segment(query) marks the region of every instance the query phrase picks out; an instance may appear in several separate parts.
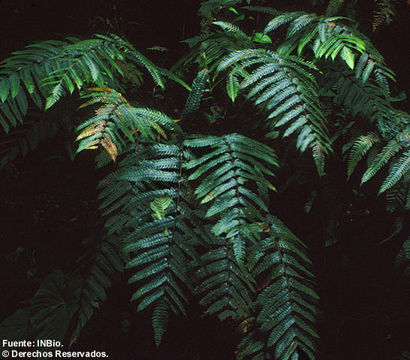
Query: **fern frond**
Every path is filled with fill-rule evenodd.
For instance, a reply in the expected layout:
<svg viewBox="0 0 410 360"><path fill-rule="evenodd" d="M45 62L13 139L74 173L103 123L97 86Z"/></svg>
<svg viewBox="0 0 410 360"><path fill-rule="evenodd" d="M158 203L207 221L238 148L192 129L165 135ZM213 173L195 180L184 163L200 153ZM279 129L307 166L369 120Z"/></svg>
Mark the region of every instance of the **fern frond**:
<svg viewBox="0 0 410 360"><path fill-rule="evenodd" d="M396 184L407 174L409 174L410 164L410 150L405 151L396 161L392 163L390 167L388 176L387 176L379 190L379 194L394 186Z"/></svg>
<svg viewBox="0 0 410 360"><path fill-rule="evenodd" d="M404 209L409 210L409 205L408 200L410 197L410 183L405 175L400 182L386 190L386 209L389 213L393 213L397 209Z"/></svg>
<svg viewBox="0 0 410 360"><path fill-rule="evenodd" d="M384 91L389 92L387 79L394 80L394 74L385 64L382 56L374 47L368 38L352 27L342 22L350 19L343 17L320 17L315 14L310 14L302 12L291 12L275 16L266 26L264 32L268 34L284 24L289 24L285 42L279 47L278 52L283 55L288 55L292 53L297 49L299 56L309 43L314 54L317 59L325 58L334 60L339 57L346 63L351 70L355 70L356 76L366 82L370 75L373 74L378 84ZM356 58L360 59L356 63Z"/></svg>
<svg viewBox="0 0 410 360"><path fill-rule="evenodd" d="M93 250L91 254L93 258L91 268L86 270L88 274L84 280L80 298L76 321L76 326L70 337L70 345L74 343L78 338L83 328L93 315L96 309L100 308L100 304L106 300L106 291L111 285L111 280L115 273L123 271L123 264L119 255L120 251L120 237L112 235L103 239Z"/></svg>
<svg viewBox="0 0 410 360"><path fill-rule="evenodd" d="M195 62L199 63L200 67L208 69L209 73L213 72L220 62L223 57L227 55L230 51L252 47L254 46L251 36L247 36L235 25L225 22L217 22L218 27L215 26L215 29L211 32L194 37L184 41L190 45L191 50L173 67L173 71L175 71L179 68L183 68Z"/></svg>
<svg viewBox="0 0 410 360"><path fill-rule="evenodd" d="M245 77L241 84L241 89L249 89L248 96L254 98L256 105L261 104L268 112L267 120L268 126L273 128L285 126L286 130L283 136L288 136L295 132L298 132L297 148L303 151L317 142L327 153L330 149L330 141L327 134L326 121L317 96L317 86L315 78L306 68L312 68L311 64L295 57L280 55L276 53L259 49L246 49L232 52L221 61L218 67L218 72L233 66L245 68L249 70L249 76Z"/></svg>
<svg viewBox="0 0 410 360"><path fill-rule="evenodd" d="M197 270L198 286L195 291L201 296L200 304L207 308L206 312L210 314L216 314L221 321L230 318L238 322L249 317L249 306L252 300L252 295L255 290L255 283L248 270L244 264L238 264L232 248L232 244L224 239L220 239L219 244L214 244L211 249L202 256L200 261L201 267Z"/></svg>
<svg viewBox="0 0 410 360"><path fill-rule="evenodd" d="M315 162L318 173L319 176L323 176L325 173L324 169L325 167L325 153L323 149L321 148L320 144L315 144L312 148L312 152L313 158Z"/></svg>
<svg viewBox="0 0 410 360"><path fill-rule="evenodd" d="M370 80L364 83L347 72L340 72L331 67L327 69L323 82L322 94L326 94L330 90L334 95L333 101L338 105L342 105L346 111L354 116L359 115L377 126L377 130L383 139L390 139L395 136L400 132L406 133L405 128L409 118L408 114L395 109L391 106L389 95L372 80Z"/></svg>
<svg viewBox="0 0 410 360"><path fill-rule="evenodd" d="M233 33L234 36L238 39L248 40L249 38L239 27L231 23L223 21L215 21L211 23L221 28L223 31Z"/></svg>
<svg viewBox="0 0 410 360"><path fill-rule="evenodd" d="M354 142L351 150L349 155L348 166L348 177L349 179L354 170L357 164L365 155L375 143L379 142L380 140L377 134L373 132L367 133L369 134L359 136Z"/></svg>
<svg viewBox="0 0 410 360"><path fill-rule="evenodd" d="M375 1L377 8L373 13L372 22L372 31L375 32L385 23L389 23L391 22L393 17L396 16L396 11L393 5L391 0L377 0L379 1Z"/></svg>
<svg viewBox="0 0 410 360"><path fill-rule="evenodd" d="M115 35L105 36L96 34L94 39L81 40L76 38L69 38L65 41L44 41L27 46L24 50L16 52L10 57L0 62L0 122L3 128L7 132L10 126L14 127L19 122L23 122L22 118L26 115L29 97L39 107L43 106L42 98L45 98L45 109L51 108L67 92L71 94L77 89L81 89L85 86L96 85L102 88L117 75L126 76L117 62L126 61L132 61L143 67L150 73L157 84L163 87L163 83L158 68L147 59L126 41ZM6 118L1 117L1 112Z"/></svg>
<svg viewBox="0 0 410 360"><path fill-rule="evenodd" d="M197 76L194 80L184 108L180 117L184 118L189 116L194 113L199 109L201 100L206 89L209 73L206 68L198 72Z"/></svg>
<svg viewBox="0 0 410 360"><path fill-rule="evenodd" d="M269 233L262 241L254 245L250 259L251 273L257 280L259 293L253 306L257 313L254 328L242 341L238 347L238 359L263 359L266 353L277 359L294 359L304 352L311 360L315 359L315 346L318 336L315 330L316 304L319 298L313 288L313 276L309 269L310 262L306 255L306 247L300 240L287 229L281 221L272 216L268 216L264 225Z"/></svg>
<svg viewBox="0 0 410 360"><path fill-rule="evenodd" d="M377 154L375 158L366 171L363 175L361 180L361 184L365 183L377 173L398 151L402 148L399 142L395 139L390 141L384 146L379 154ZM394 174L398 175L397 173Z"/></svg>
<svg viewBox="0 0 410 360"><path fill-rule="evenodd" d="M106 223L108 233L117 232L124 238L124 254L127 260L126 268L130 270L131 276L128 282L139 284L131 299L138 301L138 312L148 307L153 309L152 319L156 343L158 347L165 330L169 311L178 314L186 314L187 290L191 287L189 261L197 257L193 247L198 237L202 236L200 225L195 229L196 210L191 210L192 194L186 185L183 175L184 164L188 155L179 145L166 144L148 145L141 144L138 150L127 155L119 164L119 168L102 182L103 189L100 195L102 202L101 207L109 217Z"/></svg>
<svg viewBox="0 0 410 360"><path fill-rule="evenodd" d="M246 245L253 242L254 231L249 226L255 221L261 218L261 211L268 211L264 203L248 184L258 181L268 188L274 188L264 177L274 175L268 167L277 165L276 156L272 149L256 141L237 134L233 134L222 137L200 137L186 140L185 144L189 147L208 147L211 151L199 158L190 161L186 167L196 170L188 177L191 181L201 178L201 183L196 187L195 194L202 203L206 203L208 207L205 217L215 219L216 223L213 227L213 231L216 236L223 236L232 244L235 257L240 264L244 260Z"/></svg>
<svg viewBox="0 0 410 360"><path fill-rule="evenodd" d="M191 171L189 178L192 182L199 181L194 193L206 209L205 219L209 219L214 224L211 229L216 239L209 250L202 257L200 263L202 267L198 270L199 284L197 290L201 297L201 304L207 307L207 312L218 315L221 320L231 318L238 321L246 318L249 314L249 308L254 290L254 282L244 262L249 247L260 239L260 227L255 223L263 218L262 213L267 212L267 207L263 200L255 190L259 187L274 189L266 177L273 175L270 168L277 165L276 156L272 149L256 141L237 134L231 134L222 137L208 136L196 136L185 141L186 146L192 148L200 153L200 157L193 159L187 164L186 169Z"/></svg>
<svg viewBox="0 0 410 360"><path fill-rule="evenodd" d="M100 145L105 149L114 162L127 142L134 143L141 136L146 139L156 140L156 136L168 137L163 129L173 132L181 132L179 126L171 119L164 114L158 111L146 108L138 108L131 106L125 98L119 93L114 90L106 88L91 88L92 93L88 97L92 98L81 107L83 107L101 102L102 106L95 110L95 116L80 125L77 129L80 133L76 139L80 141L77 152L80 152L87 149L94 149Z"/></svg>

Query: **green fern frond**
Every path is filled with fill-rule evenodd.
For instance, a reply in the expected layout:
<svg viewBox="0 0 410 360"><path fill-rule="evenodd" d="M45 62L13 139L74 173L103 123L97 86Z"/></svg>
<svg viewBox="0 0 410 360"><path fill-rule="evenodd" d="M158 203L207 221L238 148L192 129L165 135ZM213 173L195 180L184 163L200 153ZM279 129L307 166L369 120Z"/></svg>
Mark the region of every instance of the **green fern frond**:
<svg viewBox="0 0 410 360"><path fill-rule="evenodd" d="M176 71L179 69L184 70L185 67L193 63L199 63L200 68L207 68L211 74L219 64L222 58L232 51L252 47L254 46L251 36L247 36L235 25L225 22L218 22L217 25L220 25L211 32L194 37L184 41L190 45L191 50L183 57L179 61L173 68L172 71ZM229 31L229 29L235 29L235 31Z"/></svg>
<svg viewBox="0 0 410 360"><path fill-rule="evenodd" d="M211 23L221 28L223 31L233 33L236 38L241 39L248 40L249 38L239 27L231 23L223 21L215 21Z"/></svg>
<svg viewBox="0 0 410 360"><path fill-rule="evenodd" d="M111 285L111 280L114 274L123 271L123 264L119 255L120 251L120 237L113 235L107 237L98 243L92 254L93 258L91 267L88 271L88 275L83 282L76 321L76 326L70 338L70 345L74 343L79 336L81 331L93 315L96 309L100 308L100 304L106 300L106 291Z"/></svg>
<svg viewBox="0 0 410 360"><path fill-rule="evenodd" d="M254 290L254 282L244 262L250 245L260 240L261 228L255 223L263 219L262 213L267 211L266 205L255 189L259 187L274 189L265 176L273 176L270 167L277 166L276 156L272 149L256 141L237 134L232 134L221 137L209 136L198 136L188 138L184 144L202 155L193 159L185 166L191 173L188 180L198 182L194 193L204 206L206 210L205 218L211 220L213 225L211 230L215 238L211 249L204 254L200 260L201 268L196 272L200 282L197 291L201 297L201 304L207 307L207 313L216 314L222 320L229 318L242 322L249 314L249 308Z"/></svg>
<svg viewBox="0 0 410 360"><path fill-rule="evenodd" d="M394 186L396 184L405 176L409 174L410 164L410 150L405 151L396 161L392 163L390 167L388 176L387 176L379 190L379 194Z"/></svg>
<svg viewBox="0 0 410 360"><path fill-rule="evenodd" d="M141 136L145 139L155 140L158 135L167 138L165 130L172 132L181 132L179 126L171 119L164 114L158 111L146 108L138 108L131 106L125 98L119 93L114 90L106 88L91 88L92 92L88 97L92 98L81 107L83 107L97 103L101 103L103 105L95 111L95 116L85 122L78 127L76 131L81 131L77 138L80 141L77 152L102 146L114 161L127 142L134 143Z"/></svg>
<svg viewBox="0 0 410 360"><path fill-rule="evenodd" d="M317 59L325 58L334 60L339 57L346 63L351 70L355 70L356 76L366 82L372 73L380 87L389 92L387 79L394 80L394 74L385 64L382 56L374 47L368 38L352 27L343 23L343 21L349 21L349 18L341 17L320 17L315 14L311 14L302 12L291 12L275 16L266 26L264 32L267 34L275 30L280 26L289 23L288 29L285 42L279 47L278 52L283 55L289 55L297 49L297 53L300 55L305 47L310 43L314 54ZM356 63L356 58L360 59Z"/></svg>
<svg viewBox="0 0 410 360"><path fill-rule="evenodd" d="M298 11L300 12L292 12L281 14L273 18L265 27L264 32L267 33L271 32L283 25L293 21L303 15L303 12Z"/></svg>
<svg viewBox="0 0 410 360"><path fill-rule="evenodd" d="M319 176L323 176L325 173L324 169L325 167L325 153L324 151L319 144L315 144L312 148L312 152L313 158L315 162L318 173Z"/></svg>
<svg viewBox="0 0 410 360"><path fill-rule="evenodd" d="M193 114L199 109L201 100L206 90L207 83L209 74L208 70L206 68L199 71L193 83L184 108L180 117L184 118L189 116Z"/></svg>
<svg viewBox="0 0 410 360"><path fill-rule="evenodd" d="M264 227L268 227L269 235L260 242L254 245L250 257L251 273L257 280L259 285L258 289L259 293L252 308L258 309L253 330L242 340L238 347L238 359L263 359L266 353L277 359L294 359L304 352L311 360L315 359L315 346L318 336L315 329L316 305L318 297L313 288L313 276L309 270L310 262L305 253L306 249L302 242L286 228L283 223L273 216L268 216Z"/></svg>
<svg viewBox="0 0 410 360"><path fill-rule="evenodd" d="M371 122L377 124L380 135L384 138L390 138L393 136L405 126L408 115L401 112L393 108L389 100L389 95L372 80L370 80L364 83L348 72L338 71L331 67L327 69L326 74L323 80L324 85L321 92L324 94L330 90L334 95L333 100L335 104L344 106L345 110L354 116L360 115Z"/></svg>
<svg viewBox="0 0 410 360"><path fill-rule="evenodd" d="M195 228L196 210L191 209L192 193L187 187L183 175L184 164L188 155L179 145L165 144L147 145L141 144L138 150L130 153L118 164L119 168L102 182L103 189L100 196L102 202L101 207L109 217L106 222L107 233L118 232L124 240L123 254L127 260L126 267L132 273L128 281L139 285L131 299L138 301L137 311L141 311L149 307L153 309L152 319L156 343L158 347L165 330L169 311L178 314L186 314L187 291L191 286L189 261L197 257L193 247L201 235L201 227Z"/></svg>
<svg viewBox="0 0 410 360"><path fill-rule="evenodd" d="M373 132L367 133L369 134L359 136L354 142L351 150L349 155L348 166L348 177L349 179L354 170L357 164L365 155L375 143L379 142L380 140L377 134Z"/></svg>
<svg viewBox="0 0 410 360"><path fill-rule="evenodd" d="M187 164L187 168L196 170L188 177L192 181L201 179L200 183L195 190L195 194L202 203L206 203L208 207L205 217L215 219L216 223L213 227L213 231L216 236L224 236L228 242L232 242L233 250L235 257L240 264L244 260L246 246L253 242L252 238L255 233L249 227L253 222L261 219L261 211L267 211L267 207L255 192L249 187L251 183L259 182L268 188L275 189L264 177L273 175L268 166L277 166L276 156L272 149L256 141L237 134L232 134L222 137L199 137L185 141L186 146L195 148L208 147L211 151L197 159L193 159Z"/></svg>
<svg viewBox="0 0 410 360"><path fill-rule="evenodd" d="M317 94L318 90L315 78L305 67L312 68L311 64L295 57L280 55L276 53L259 49L246 49L232 52L221 61L218 67L218 71L222 71L234 65L249 70L249 76L245 77L241 84L241 89L249 89L248 96L255 99L255 104L261 104L268 112L267 120L268 126L273 128L285 126L286 130L283 136L288 136L295 132L298 132L297 148L304 151L315 143L319 143L325 152L330 151L330 141L327 134L325 118Z"/></svg>
<svg viewBox="0 0 410 360"><path fill-rule="evenodd" d="M408 200L410 197L410 182L405 177L395 185L386 190L386 209L389 213L393 213L397 209L404 209L409 210L409 205Z"/></svg>
<svg viewBox="0 0 410 360"><path fill-rule="evenodd" d="M247 268L242 264L238 264L232 249L232 244L224 239L221 239L219 246L215 245L207 252L202 256L200 261L201 267L197 270L197 274L199 286L195 290L201 296L200 304L207 307L206 312L210 314L216 314L221 321L225 320L229 318L239 322L249 316L249 306L252 300L252 295L255 286L253 278L251 277Z"/></svg>
<svg viewBox="0 0 410 360"><path fill-rule="evenodd" d="M45 109L51 108L67 92L71 94L77 89L81 89L85 86L95 85L103 87L117 75L126 76L122 71L121 62L128 61L133 61L138 65L144 67L150 73L157 84L163 87L159 69L141 54L126 41L115 35L106 36L96 35L94 39L81 40L76 38L69 38L65 41L44 41L27 46L24 50L16 52L10 57L0 62L0 122L3 128L7 132L10 126L16 126L17 121L23 123L22 119L26 114L29 97L38 107L42 107L42 98L46 99L45 104ZM5 115L5 120L1 115Z"/></svg>
<svg viewBox="0 0 410 360"><path fill-rule="evenodd" d="M377 154L375 158L366 171L363 175L361 180L361 184L365 183L377 173L385 164L389 162L392 157L402 148L399 142L395 138L387 143L387 145L383 147L379 154ZM394 171L395 176L399 175Z"/></svg>

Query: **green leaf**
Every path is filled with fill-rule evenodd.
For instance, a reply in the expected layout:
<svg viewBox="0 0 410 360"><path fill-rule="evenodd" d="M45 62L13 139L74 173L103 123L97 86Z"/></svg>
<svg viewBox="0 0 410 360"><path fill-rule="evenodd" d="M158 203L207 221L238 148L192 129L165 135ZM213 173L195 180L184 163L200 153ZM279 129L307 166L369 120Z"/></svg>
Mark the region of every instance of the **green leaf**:
<svg viewBox="0 0 410 360"><path fill-rule="evenodd" d="M237 78L234 74L229 74L227 78L226 86L226 90L228 95L232 102L234 102L239 92L240 86L239 82Z"/></svg>
<svg viewBox="0 0 410 360"><path fill-rule="evenodd" d="M342 50L341 55L342 59L344 59L347 64L349 67L349 68L353 70L354 68L354 55L352 51L349 48L345 47Z"/></svg>
<svg viewBox="0 0 410 360"><path fill-rule="evenodd" d="M266 34L258 32L256 32L252 37L252 41L256 43L264 44L268 44L272 43L272 39Z"/></svg>

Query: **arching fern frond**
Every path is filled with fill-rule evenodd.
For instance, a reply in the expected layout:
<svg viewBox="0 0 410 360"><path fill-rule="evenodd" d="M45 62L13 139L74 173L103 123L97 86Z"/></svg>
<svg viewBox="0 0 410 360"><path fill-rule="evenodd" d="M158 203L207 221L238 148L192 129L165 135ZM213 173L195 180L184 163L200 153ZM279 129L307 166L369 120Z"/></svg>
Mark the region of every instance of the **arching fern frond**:
<svg viewBox="0 0 410 360"><path fill-rule="evenodd" d="M256 141L237 134L231 134L222 137L206 136L198 136L186 140L185 144L201 154L198 158L192 160L187 164L186 168L192 171L189 180L199 182L195 189L195 195L207 209L204 218L212 222L212 231L216 238L209 249L201 258L202 267L198 270L199 284L197 291L201 297L200 303L207 307L207 313L216 314L222 321L229 317L239 322L249 317L249 307L254 289L254 282L244 262L245 258L250 246L260 239L260 227L255 223L262 220L263 214L268 210L263 198L258 191L258 187L275 189L265 177L273 175L270 168L277 165L276 156L272 149Z"/></svg>
<svg viewBox="0 0 410 360"><path fill-rule="evenodd" d="M221 321L228 319L232 319L238 323L246 319L250 316L249 309L255 290L255 282L246 266L242 263L238 263L233 250L232 242L227 240L220 236L214 243L210 244L211 249L202 255L199 263L200 267L197 271L198 285L195 292L201 297L200 304L206 307L206 313L211 314L216 314Z"/></svg>
<svg viewBox="0 0 410 360"><path fill-rule="evenodd" d="M379 193L381 193L392 187L400 181L404 177L409 175L410 165L410 150L405 151L397 160L391 163L388 175L380 188Z"/></svg>
<svg viewBox="0 0 410 360"><path fill-rule="evenodd" d="M359 80L349 71L339 71L332 68L327 68L323 81L322 94L330 90L335 93L333 100L335 104L344 106L346 110L354 116L359 115L373 122L383 121L391 118L391 112L395 110L392 108L387 95L372 79L364 83Z"/></svg>
<svg viewBox="0 0 410 360"><path fill-rule="evenodd" d="M348 166L348 178L350 177L354 170L357 164L365 155L375 143L379 142L380 140L377 134L373 132L367 133L369 134L359 136L354 142L351 150L349 155Z"/></svg>
<svg viewBox="0 0 410 360"><path fill-rule="evenodd" d="M318 300L318 296L313 288L313 276L309 269L311 265L310 261L306 255L306 247L279 219L269 215L261 226L269 233L263 240L255 244L251 252L250 259L251 274L257 279L259 285L258 289L259 293L252 307L255 312L255 321L250 331L238 346L238 359L263 359L267 353L276 359L286 360L298 358L301 353L305 353L311 360L315 359L315 346L318 336L315 330L316 304Z"/></svg>
<svg viewBox="0 0 410 360"><path fill-rule="evenodd" d="M216 236L222 236L232 244L234 255L238 263L242 263L245 256L247 246L255 241L254 236L256 236L252 224L262 218L262 212L268 210L266 205L254 189L258 183L266 188L275 189L265 177L274 175L269 167L277 166L276 155L272 149L261 143L238 134L232 134L221 137L207 136L185 140L186 146L198 149L204 148L208 151L200 157L192 160L187 164L187 168L194 170L188 179L192 181L201 179L195 190L195 194L202 204L207 204L208 208L205 217L217 221L212 230Z"/></svg>
<svg viewBox="0 0 410 360"><path fill-rule="evenodd" d="M334 60L339 57L346 63L351 70L355 70L356 77L366 82L370 75L373 74L375 79L381 88L387 93L389 92L387 79L394 80L394 73L385 65L384 60L380 53L376 50L368 38L359 31L343 22L350 19L343 17L320 17L315 14L310 14L302 12L294 12L279 15L273 18L267 25L264 30L267 34L284 24L289 24L285 42L279 47L278 52L282 54L292 54L296 49L299 56L308 44L313 51L314 55L317 59L326 58L330 58Z"/></svg>
<svg viewBox="0 0 410 360"><path fill-rule="evenodd" d="M365 173L363 175L361 181L362 184L366 182L376 174L384 165L388 163L395 154L402 149L400 143L395 139L391 139L382 149L376 156L373 161L369 166Z"/></svg>
<svg viewBox="0 0 410 360"><path fill-rule="evenodd" d="M174 71L182 67L186 66L195 62L199 63L200 68L207 68L209 72L213 72L216 68L223 57L233 50L245 49L255 47L251 36L247 36L235 25L225 22L215 22L212 31L186 40L184 42L188 43L191 49L185 56L181 58L177 64L173 67Z"/></svg>
<svg viewBox="0 0 410 360"><path fill-rule="evenodd" d="M205 68L198 72L197 76L194 80L183 110L181 116L183 118L188 117L193 114L199 109L201 100L206 90L207 83L209 74L208 70Z"/></svg>
<svg viewBox="0 0 410 360"><path fill-rule="evenodd" d="M398 209L403 209L407 210L410 209L410 181L405 175L397 184L393 186L386 190L386 210L391 213Z"/></svg>
<svg viewBox="0 0 410 360"><path fill-rule="evenodd" d="M4 167L7 164L13 161L19 156L25 157L29 152L35 150L41 142L56 135L60 127L59 122L44 116L42 114L35 117L38 119L28 121L21 127L12 130L4 140L0 141L0 169Z"/></svg>
<svg viewBox="0 0 410 360"><path fill-rule="evenodd" d="M71 37L64 41L44 41L27 46L24 50L16 52L10 57L4 60L0 64L0 123L7 133L10 126L15 126L18 122L23 123L22 119L27 111L27 103L30 98L39 108L43 106L42 98L46 99L44 107L48 109L60 99L66 93L72 93L77 89L94 85L103 87L118 75L127 76L119 65L121 61L131 61L148 70L158 85L163 86L159 71L153 64L126 41L115 35L105 36L96 34L94 39L81 40Z"/></svg>
<svg viewBox="0 0 410 360"><path fill-rule="evenodd" d="M106 291L111 285L112 277L117 273L122 272L124 267L120 255L120 238L115 235L105 237L102 241L97 242L97 244L91 251L92 259L87 258L88 262L92 261L92 266L87 271L88 275L84 279L79 302L79 308L76 317L76 325L70 339L70 345L75 342L86 324L94 314L95 310L99 308L101 303L106 301Z"/></svg>
<svg viewBox="0 0 410 360"><path fill-rule="evenodd" d="M181 132L179 126L171 119L161 112L147 108L139 108L131 106L125 98L119 93L114 90L106 88L91 88L92 93L86 97L91 99L80 107L84 107L98 103L103 105L95 111L95 116L80 125L77 129L80 133L76 139L80 141L77 153L87 149L95 149L100 145L105 149L112 159L114 161L123 148L127 143L135 143L139 137L147 139L155 140L158 135L167 138L165 130L172 132Z"/></svg>
<svg viewBox="0 0 410 360"><path fill-rule="evenodd" d="M101 183L107 184L100 197L102 201L101 207L108 216L106 226L109 233L114 231L120 233L124 241L123 251L127 260L126 267L131 274L129 282L139 284L131 300L138 300L138 312L150 306L153 310L152 319L156 343L158 347L165 331L169 312L177 314L185 314L187 301L187 291L190 287L189 261L196 257L193 246L200 235L200 226L195 227L196 211L191 208L191 200L192 194L187 187L183 175L183 167L188 155L181 146L169 144L158 144L154 145L140 145L138 150L127 155L119 164L119 168Z"/></svg>
<svg viewBox="0 0 410 360"><path fill-rule="evenodd" d="M269 127L273 128L285 126L286 130L282 136L288 136L294 133L298 133L296 147L302 151L316 144L320 145L326 153L330 150L330 141L327 134L326 123L321 104L317 95L317 86L315 78L308 70L316 68L311 64L295 57L284 56L273 52L260 49L250 49L231 52L219 65L218 71L224 70L234 65L245 69L249 72L249 76L245 77L241 83L241 89L248 89L248 97L254 100L256 105L260 104L268 111L267 122Z"/></svg>

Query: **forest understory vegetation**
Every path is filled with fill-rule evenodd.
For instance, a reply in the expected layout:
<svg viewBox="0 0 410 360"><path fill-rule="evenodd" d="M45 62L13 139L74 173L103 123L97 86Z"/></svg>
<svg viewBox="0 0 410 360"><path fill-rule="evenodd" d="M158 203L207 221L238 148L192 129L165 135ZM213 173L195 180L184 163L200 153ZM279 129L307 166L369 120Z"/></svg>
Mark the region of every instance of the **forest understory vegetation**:
<svg viewBox="0 0 410 360"><path fill-rule="evenodd" d="M34 42L6 56L0 63L0 145L2 234L0 263L4 313L0 325L0 339L51 339L63 342L65 350L104 350L113 359L325 359L410 359L407 337L409 332L409 249L408 228L410 147L409 118L404 68L391 66L378 49L383 28L406 26L402 10L408 11L407 3L391 0L363 3L339 0L298 2L291 5L278 1L206 0L194 9L183 7L182 41L174 49L143 35L140 47L134 32L125 31L130 24L149 34L148 26L124 20L114 0L110 18L93 18L106 31ZM402 56L405 40L397 39L396 56ZM363 21L361 15L369 8L373 17Z"/></svg>

